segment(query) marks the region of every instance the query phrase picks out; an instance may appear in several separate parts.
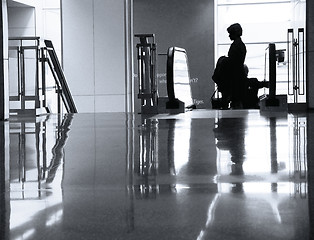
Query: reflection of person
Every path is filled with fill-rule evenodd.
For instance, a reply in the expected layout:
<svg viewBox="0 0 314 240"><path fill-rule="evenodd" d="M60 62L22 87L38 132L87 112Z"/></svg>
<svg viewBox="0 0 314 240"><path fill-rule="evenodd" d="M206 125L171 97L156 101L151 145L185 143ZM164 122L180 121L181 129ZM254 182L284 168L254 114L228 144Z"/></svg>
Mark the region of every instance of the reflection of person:
<svg viewBox="0 0 314 240"><path fill-rule="evenodd" d="M245 120L242 118L223 118L218 120L217 127L213 130L217 141L216 145L219 150L226 150L230 152L232 165L231 166L231 175L244 175L243 168L242 169L245 156Z"/></svg>
<svg viewBox="0 0 314 240"><path fill-rule="evenodd" d="M247 86L246 85L244 67L244 63L246 55L246 47L241 38L242 34L242 28L239 23L235 23L228 27L227 30L229 34L229 37L233 42L230 47L228 53L229 77L230 84L231 106L233 108L243 108L243 100L245 96Z"/></svg>

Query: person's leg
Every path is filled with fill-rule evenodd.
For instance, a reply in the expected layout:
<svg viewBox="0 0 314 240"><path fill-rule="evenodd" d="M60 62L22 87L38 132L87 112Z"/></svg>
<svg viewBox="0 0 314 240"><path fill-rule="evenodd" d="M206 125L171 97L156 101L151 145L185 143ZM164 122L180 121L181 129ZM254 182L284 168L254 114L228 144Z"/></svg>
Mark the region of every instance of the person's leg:
<svg viewBox="0 0 314 240"><path fill-rule="evenodd" d="M222 93L222 104L221 108L224 109L228 109L230 108L229 104L230 106L230 94L229 96L228 92L224 91L220 93Z"/></svg>

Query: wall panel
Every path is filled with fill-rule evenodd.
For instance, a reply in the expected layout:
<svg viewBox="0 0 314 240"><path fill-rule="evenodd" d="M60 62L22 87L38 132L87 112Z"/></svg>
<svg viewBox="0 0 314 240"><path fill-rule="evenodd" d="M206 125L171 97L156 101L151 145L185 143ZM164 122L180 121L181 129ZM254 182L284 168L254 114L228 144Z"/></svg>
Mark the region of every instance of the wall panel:
<svg viewBox="0 0 314 240"><path fill-rule="evenodd" d="M124 13L122 10L124 5L122 0L109 0L105 1L101 0L95 0L95 73L95 93L99 95L110 94L119 94L124 95L125 91L124 80L124 23Z"/></svg>
<svg viewBox="0 0 314 240"><path fill-rule="evenodd" d="M109 108L101 106L101 102L97 100L97 106L95 106L95 97L108 99L108 96L114 95L118 95L117 103L110 103L110 111L125 111L125 68L124 23L124 0L109 0L105 1L99 0L83 0L79 1L75 0L62 1L63 48L63 58L65 74L67 78L68 82L79 112L106 112ZM86 102L82 102L83 98L90 99Z"/></svg>
<svg viewBox="0 0 314 240"><path fill-rule="evenodd" d="M196 1L182 0L134 0L134 33L155 33L158 53L166 53L168 48L172 46L176 46L186 49L189 61L192 92L193 97L199 108L206 108L210 106L210 96L213 90L214 85L211 79L214 67L214 0L200 0ZM164 82L165 66L161 64L158 67L158 80ZM165 56L159 56L159 63L165 62ZM134 39L134 48L138 42L138 39ZM139 85L135 82L135 89ZM139 102L136 98L135 103Z"/></svg>
<svg viewBox="0 0 314 240"><path fill-rule="evenodd" d="M68 0L62 2L63 36L63 59L64 69L71 92L74 97L82 95L94 95L95 88L94 83L94 67L93 44L93 1L85 0L76 1L74 0ZM79 111L80 106L77 106Z"/></svg>

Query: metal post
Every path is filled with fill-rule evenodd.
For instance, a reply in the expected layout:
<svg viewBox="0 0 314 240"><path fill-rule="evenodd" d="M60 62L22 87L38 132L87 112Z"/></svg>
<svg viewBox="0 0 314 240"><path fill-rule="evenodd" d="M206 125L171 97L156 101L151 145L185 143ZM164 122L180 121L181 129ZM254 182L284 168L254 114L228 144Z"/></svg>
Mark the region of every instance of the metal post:
<svg viewBox="0 0 314 240"><path fill-rule="evenodd" d="M268 48L269 54L269 95L267 99L266 100L266 106L279 106L279 101L276 97L276 54L276 48L274 43L270 43Z"/></svg>
<svg viewBox="0 0 314 240"><path fill-rule="evenodd" d="M0 47L0 97L1 95L0 104L0 120L4 120L6 116L5 111L6 113L5 105L6 99L5 97L7 93L5 91L5 82L4 58L4 34L4 30L3 32L4 27L3 16L3 11L2 13L3 8L6 8L6 4L3 6L2 7L3 3L1 0L0 7L0 11L1 9L0 16L0 32L1 36Z"/></svg>
<svg viewBox="0 0 314 240"><path fill-rule="evenodd" d="M35 98L36 96L35 104L35 108L40 108L40 99L39 95L40 97L39 90L40 86L39 81L39 53L40 55L39 48L39 39L35 40L36 42L36 48L35 52L36 56L36 65L35 82Z"/></svg>
<svg viewBox="0 0 314 240"><path fill-rule="evenodd" d="M293 55L294 49L294 34L293 29L288 29L287 40L287 53L288 61L287 59L288 65L288 95L293 95L293 88L294 70L294 59Z"/></svg>
<svg viewBox="0 0 314 240"><path fill-rule="evenodd" d="M20 48L21 59L20 57L21 64L20 62L21 66L20 68L21 70L21 109L24 110L25 110L25 83L26 85L25 78L25 61L24 50L22 46Z"/></svg>
<svg viewBox="0 0 314 240"><path fill-rule="evenodd" d="M17 71L18 76L16 77L18 77L17 82L18 80L18 94L17 92L18 97L17 95L19 102L21 98L20 99L21 93L21 66L20 62L21 64L20 59L20 47L17 47L17 61L18 73Z"/></svg>
<svg viewBox="0 0 314 240"><path fill-rule="evenodd" d="M134 37L138 37L140 41L137 45L137 51L138 57L137 55L138 65L138 73L139 91L138 98L141 99L141 113L157 113L157 93L156 70L156 49L155 38L154 34L138 34Z"/></svg>
<svg viewBox="0 0 314 240"><path fill-rule="evenodd" d="M142 88L143 90L142 84L143 86L142 81L143 81L142 78L143 73L142 70L143 66L142 65L142 50L138 44L137 47L137 52L138 58L137 56L138 64L138 80L139 94L142 94ZM145 100L141 99L141 105L144 105L144 101Z"/></svg>
<svg viewBox="0 0 314 240"><path fill-rule="evenodd" d="M43 103L43 107L47 108L46 103L47 105L46 100L46 77L45 64L46 62L45 49L43 48L40 49L41 53L41 67L42 83L42 87Z"/></svg>
<svg viewBox="0 0 314 240"><path fill-rule="evenodd" d="M57 104L58 108L57 106L58 110L58 114L61 114L61 91L62 91L59 87L58 85L57 87L57 91L56 89L57 95Z"/></svg>
<svg viewBox="0 0 314 240"><path fill-rule="evenodd" d="M275 44L271 43L269 45L269 80L270 84L269 91L269 98L274 99L276 95L276 49Z"/></svg>
<svg viewBox="0 0 314 240"><path fill-rule="evenodd" d="M297 103L298 101L298 96L299 82L299 44L298 39L295 39L294 43L295 49L295 53L294 58L295 56L295 64L294 69L295 73L294 82L294 102Z"/></svg>
<svg viewBox="0 0 314 240"><path fill-rule="evenodd" d="M306 88L305 81L305 43L304 28L299 28L295 39L294 33L294 29L288 29L288 34L287 38L288 44L288 95L293 96L293 104L299 104L300 102L299 96L305 95Z"/></svg>
<svg viewBox="0 0 314 240"><path fill-rule="evenodd" d="M157 55L156 52L156 45L154 41L152 46L151 53L151 81L151 87L153 106L157 106L157 96L158 98L157 91L157 79L156 62Z"/></svg>
<svg viewBox="0 0 314 240"><path fill-rule="evenodd" d="M305 45L304 40L305 42L304 35L304 28L299 28L298 31L298 42L299 40L298 49L298 54L299 52L298 59L298 63L299 61L298 68L299 75L298 77L299 85L298 94L300 95L304 95L305 93Z"/></svg>

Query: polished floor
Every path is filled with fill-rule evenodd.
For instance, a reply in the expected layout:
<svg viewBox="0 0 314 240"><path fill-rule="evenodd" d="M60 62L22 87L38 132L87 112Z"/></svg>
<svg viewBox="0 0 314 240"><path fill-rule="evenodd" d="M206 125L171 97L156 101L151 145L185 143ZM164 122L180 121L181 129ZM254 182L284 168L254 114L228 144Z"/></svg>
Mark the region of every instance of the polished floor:
<svg viewBox="0 0 314 240"><path fill-rule="evenodd" d="M0 239L10 240L115 239L173 239L216 240L241 239L260 240L285 239L313 239L314 178L314 167L312 162L314 157L314 113L262 113L257 110L235 110L229 111L195 110L183 114L146 117L136 114L109 113L99 114L49 115L36 118L12 119L1 124L2 136L6 141L2 145L2 155L6 160L1 162L1 232Z"/></svg>

